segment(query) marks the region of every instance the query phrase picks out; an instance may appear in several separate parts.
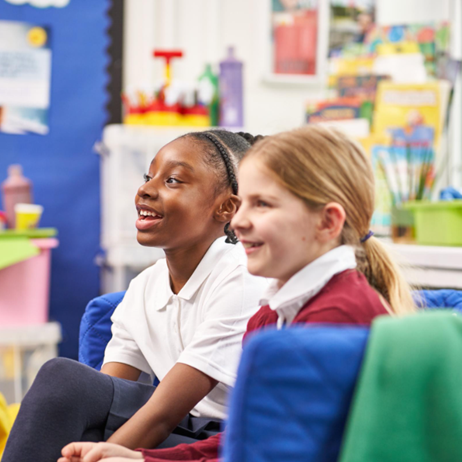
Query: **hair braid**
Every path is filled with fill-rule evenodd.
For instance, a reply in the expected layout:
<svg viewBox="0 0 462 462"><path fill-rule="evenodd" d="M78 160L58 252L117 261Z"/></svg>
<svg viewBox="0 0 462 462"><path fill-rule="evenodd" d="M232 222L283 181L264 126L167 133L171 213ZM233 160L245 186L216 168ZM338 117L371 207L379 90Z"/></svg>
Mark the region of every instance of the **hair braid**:
<svg viewBox="0 0 462 462"><path fill-rule="evenodd" d="M219 152L224 162L229 180L231 186L234 194L238 195L238 184L236 176L235 171L234 165L226 149L220 141L213 135L209 133L204 133L204 136L212 142L215 146Z"/></svg>
<svg viewBox="0 0 462 462"><path fill-rule="evenodd" d="M220 141L216 137L209 133L204 133L204 136L212 142L215 146L219 152L224 162L231 187L234 194L238 195L238 184L233 163L226 149ZM238 240L233 230L229 226L229 222L225 226L224 231L227 236L226 242L236 244Z"/></svg>
<svg viewBox="0 0 462 462"><path fill-rule="evenodd" d="M238 184L236 170L239 163L253 144L263 138L261 135L253 136L250 134L242 132L236 133L221 129L213 129L213 130L198 132L191 132L182 136L202 144L206 160L211 169L217 173L217 180L215 187L217 195L231 186L233 195L238 193ZM238 241L233 231L229 227L229 222L225 227L224 231L228 238L226 242L231 243L237 243Z"/></svg>

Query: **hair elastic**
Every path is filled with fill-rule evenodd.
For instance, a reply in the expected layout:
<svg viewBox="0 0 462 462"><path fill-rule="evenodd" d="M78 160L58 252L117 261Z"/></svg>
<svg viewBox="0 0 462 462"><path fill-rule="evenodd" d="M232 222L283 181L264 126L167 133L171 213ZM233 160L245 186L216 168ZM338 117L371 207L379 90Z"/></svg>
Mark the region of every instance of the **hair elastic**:
<svg viewBox="0 0 462 462"><path fill-rule="evenodd" d="M374 232L371 230L369 230L369 232L364 237L360 239L360 242L363 243L367 241L368 239L374 235Z"/></svg>

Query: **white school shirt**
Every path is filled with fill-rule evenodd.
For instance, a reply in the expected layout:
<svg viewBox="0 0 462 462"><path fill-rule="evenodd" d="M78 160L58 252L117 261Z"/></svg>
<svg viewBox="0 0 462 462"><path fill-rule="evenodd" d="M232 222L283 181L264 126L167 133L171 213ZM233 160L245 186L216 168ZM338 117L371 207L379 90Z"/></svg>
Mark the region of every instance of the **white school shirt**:
<svg viewBox="0 0 462 462"><path fill-rule="evenodd" d="M324 286L328 283L333 276L346 270L357 268L356 259L353 247L344 245L333 249L307 265L294 275L280 288L276 280L272 280L260 300L260 305L263 306L267 305L278 314L277 328L290 325L297 314L304 305L312 298L319 293Z"/></svg>
<svg viewBox="0 0 462 462"><path fill-rule="evenodd" d="M258 302L267 284L266 279L250 275L247 270L245 252L241 244L234 245L225 243L225 238L219 238L211 246L188 281L177 295L172 292L166 259L160 260L132 280L123 300L112 315L112 338L106 347L104 363L118 362L130 365L150 375L151 381L155 375L161 381L177 362L186 364L201 371L219 382L215 388L190 411L194 416L221 419L226 417L227 394L234 383L241 350L241 344L248 320L259 308Z"/></svg>

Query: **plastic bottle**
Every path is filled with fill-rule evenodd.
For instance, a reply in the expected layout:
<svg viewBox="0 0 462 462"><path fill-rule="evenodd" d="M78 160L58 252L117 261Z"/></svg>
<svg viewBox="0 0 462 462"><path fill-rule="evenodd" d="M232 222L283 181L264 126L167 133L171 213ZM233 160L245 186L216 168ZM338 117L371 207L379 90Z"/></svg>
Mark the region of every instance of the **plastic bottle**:
<svg viewBox="0 0 462 462"><path fill-rule="evenodd" d="M8 227L12 229L15 227L15 212L14 208L17 203L32 203L32 185L31 181L22 175L22 166L17 164L8 166L8 176L1 186L3 198L3 207L6 214Z"/></svg>
<svg viewBox="0 0 462 462"><path fill-rule="evenodd" d="M207 105L209 112L211 126L217 126L219 119L219 98L218 77L213 72L210 64L206 64L206 68L199 78L199 102Z"/></svg>
<svg viewBox="0 0 462 462"><path fill-rule="evenodd" d="M219 86L220 104L220 114L219 125L223 127L243 127L244 123L243 116L243 77L242 75L243 63L234 57L234 47L228 47L228 55L226 59L220 62Z"/></svg>

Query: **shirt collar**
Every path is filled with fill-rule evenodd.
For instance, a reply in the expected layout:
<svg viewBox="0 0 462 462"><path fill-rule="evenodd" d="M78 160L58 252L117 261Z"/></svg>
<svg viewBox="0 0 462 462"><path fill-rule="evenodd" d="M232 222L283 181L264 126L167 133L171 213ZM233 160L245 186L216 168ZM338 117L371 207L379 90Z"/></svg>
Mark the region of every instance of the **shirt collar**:
<svg viewBox="0 0 462 462"><path fill-rule="evenodd" d="M234 245L225 243L226 237L220 237L213 242L189 279L177 295L180 298L184 300L190 300L194 295L215 267L220 258L235 247ZM171 289L168 267L164 259L164 268L162 276L158 279L155 304L155 309L158 311L166 306L174 294Z"/></svg>
<svg viewBox="0 0 462 462"><path fill-rule="evenodd" d="M260 301L260 305L269 305L270 308L278 313L278 328L285 324L290 324L293 320L300 309L325 286L333 276L348 269L352 269L356 268L356 262L355 253L353 247L344 245L337 247L318 258L303 268L293 276L279 290L276 279L272 281Z"/></svg>

